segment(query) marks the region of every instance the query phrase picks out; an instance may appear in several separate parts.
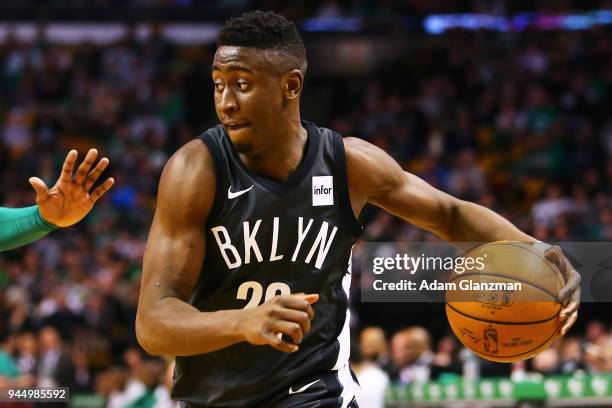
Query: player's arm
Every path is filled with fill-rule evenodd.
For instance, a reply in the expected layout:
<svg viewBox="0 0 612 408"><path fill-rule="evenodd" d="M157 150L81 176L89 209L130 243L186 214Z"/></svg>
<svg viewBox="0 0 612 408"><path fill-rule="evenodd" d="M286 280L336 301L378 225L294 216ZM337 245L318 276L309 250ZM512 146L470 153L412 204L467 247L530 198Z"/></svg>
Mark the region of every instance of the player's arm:
<svg viewBox="0 0 612 408"><path fill-rule="evenodd" d="M160 182L156 211L144 255L143 272L136 321L136 332L139 343L149 354L181 356L207 353L245 341L259 345L267 344L281 351L292 352L297 350L297 346L283 341L275 334L284 333L292 337L295 343L299 343L309 328L313 312L310 305L317 298L300 294L275 297L257 308L203 312L188 303L201 272L205 257L206 235L206 223L214 201L215 187L214 166L208 150L200 140L194 140L183 147L171 158L165 167Z"/></svg>
<svg viewBox="0 0 612 408"><path fill-rule="evenodd" d="M57 228L53 225L43 220L38 211L38 206L20 208L0 208L0 252L18 247L42 238Z"/></svg>
<svg viewBox="0 0 612 408"><path fill-rule="evenodd" d="M53 187L49 189L39 177L31 177L29 181L36 192L36 201L37 205L23 208L0 208L0 251L11 249L31 242L41 238L59 227L66 227L76 223L86 216L93 207L96 201L110 189L115 181L111 178L108 179L90 193L93 185L107 166L109 162L107 158L102 158L90 172L98 153L95 149L90 149L77 171L76 176L72 175L74 166L77 160L77 150L71 150L66 157L59 179Z"/></svg>
<svg viewBox="0 0 612 408"><path fill-rule="evenodd" d="M357 138L344 138L348 178L354 210L358 210L367 202L374 204L390 213L429 231L445 240L453 242L490 242L502 240L509 240L525 242L535 242L534 238L522 232L506 219L485 207L473 203L458 199L435 188L416 176L405 171L385 152L373 145ZM566 280L566 285L559 294L559 300L563 302L571 300L561 314L562 318L570 317L562 329L563 334L574 323L580 297L580 276L563 255L557 246L546 252L546 258L558 265Z"/></svg>

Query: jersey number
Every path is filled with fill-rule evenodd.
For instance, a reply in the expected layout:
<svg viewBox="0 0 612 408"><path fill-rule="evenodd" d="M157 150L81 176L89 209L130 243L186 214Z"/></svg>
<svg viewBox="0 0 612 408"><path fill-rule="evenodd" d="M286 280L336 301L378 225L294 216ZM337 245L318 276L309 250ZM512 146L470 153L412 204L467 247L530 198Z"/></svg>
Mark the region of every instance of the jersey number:
<svg viewBox="0 0 612 408"><path fill-rule="evenodd" d="M251 297L249 301L244 308L244 309L257 307L262 299L263 289L262 285L258 282L254 281L247 281L240 285L237 292L237 299L246 300L248 295L249 290L252 290ZM290 288L288 285L282 282L272 282L267 288L265 293L264 302L277 295L287 295L291 293Z"/></svg>

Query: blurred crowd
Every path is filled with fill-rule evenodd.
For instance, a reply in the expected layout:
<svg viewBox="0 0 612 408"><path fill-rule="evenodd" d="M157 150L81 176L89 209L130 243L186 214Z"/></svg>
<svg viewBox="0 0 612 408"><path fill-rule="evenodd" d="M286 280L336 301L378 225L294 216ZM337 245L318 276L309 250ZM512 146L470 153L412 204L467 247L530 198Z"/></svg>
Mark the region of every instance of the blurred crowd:
<svg viewBox="0 0 612 408"><path fill-rule="evenodd" d="M170 408L173 404L170 398L173 365L172 361L147 357L142 351L134 347L128 348L117 356L111 356L101 346L92 343L93 339L88 339L83 336L71 339L70 343L64 341L55 327L48 325L41 328L36 332L28 330L10 334L4 331L0 335L0 387L6 388L11 387L37 388L44 387L68 387L74 406L79 406L78 395L86 395L89 401L85 406L105 406L109 408L148 407ZM95 394L100 401L99 405L91 396Z"/></svg>
<svg viewBox="0 0 612 408"><path fill-rule="evenodd" d="M427 329L421 326L410 326L397 331L389 337L381 327L368 326L356 334L351 347L351 365L361 385L360 406L371 408L383 408L385 392L391 383L408 384L431 381L450 382L460 378L473 380L484 377L509 377L516 381L537 379L544 375L571 375L612 373L612 333L606 323L595 320L589 322L584 336L579 337L571 335L557 340L547 349L529 360L511 364L494 363L479 358L458 343L451 333L434 341ZM63 340L56 328L44 325L37 333L28 330L10 334L4 331L0 340L0 387L19 386L55 387L60 386L69 387L72 395L96 393L107 407L117 408L134 407L152 407L167 408L174 406L169 395L171 389L173 364L172 360L152 359L135 347L130 347L115 357L106 355L95 345L82 342L83 338L72 339L71 345Z"/></svg>
<svg viewBox="0 0 612 408"><path fill-rule="evenodd" d="M134 324L143 251L153 213L157 183L164 163L176 149L216 123L209 70L214 47L178 47L155 38L146 43L126 41L102 48L89 45L59 46L41 41L22 45L9 38L0 48L0 204L11 207L31 205L34 197L26 179L35 174L50 184L56 180L65 152L74 147L83 152L93 145L111 160L107 172L116 179L116 185L81 224L0 256L1 383L71 385L75 392L96 392L121 406L164 398L167 361L145 358L135 341ZM323 94L328 113L318 112L318 124L369 140L392 154L404 167L439 188L499 212L527 232L544 241L610 241L612 237L612 122L608 114L612 96L612 35L601 29L591 31L532 33L498 36L488 33L453 32L441 40L414 37L414 44L401 58L364 77L307 77L303 112L315 112ZM415 328L393 335L389 353L381 329L363 331L361 336L378 338L374 352L363 339L357 372L406 382L447 373L489 374L486 362L466 356L452 337ZM531 369L543 372L569 372L571 366L589 371L610 370L608 321L589 327L584 338L576 327L566 338L522 368L506 366L513 373ZM364 241L431 240L433 236L370 207L363 212ZM411 321L422 326L443 316L425 306ZM356 329L381 322L361 310L372 307L367 304L357 307ZM396 326L408 324L405 314L391 314Z"/></svg>
<svg viewBox="0 0 612 408"><path fill-rule="evenodd" d="M530 360L509 364L494 363L477 357L467 349L461 346L452 334L444 336L434 341L426 328L419 326L410 326L393 333L389 341L383 328L375 326L366 327L360 333L351 350L352 365L362 389L360 406L371 408L383 407L385 391L390 383L409 384L431 381L449 382L459 378L474 380L483 377L509 377L517 381L537 378L543 375L572 375L608 373L612 372L612 334L605 323L596 320L589 322L584 337L568 336L557 340L548 348Z"/></svg>

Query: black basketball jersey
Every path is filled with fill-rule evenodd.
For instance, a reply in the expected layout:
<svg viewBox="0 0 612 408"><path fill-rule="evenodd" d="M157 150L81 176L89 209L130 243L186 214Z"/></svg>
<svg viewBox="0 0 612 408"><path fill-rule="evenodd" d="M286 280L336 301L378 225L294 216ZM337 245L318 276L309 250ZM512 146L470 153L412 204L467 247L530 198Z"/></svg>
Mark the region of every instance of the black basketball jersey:
<svg viewBox="0 0 612 408"><path fill-rule="evenodd" d="M214 160L216 179L215 199L206 227L206 253L204 265L190 301L198 310L207 312L258 306L274 295L303 292L320 294L320 299L312 306L315 312L310 331L303 339L298 352L289 354L278 351L269 346L256 346L244 342L213 352L195 356L177 357L172 397L193 406L212 407L275 407L309 383L320 381L338 390L337 406L345 407L353 398L356 386L349 369L349 324L348 297L350 282L351 250L361 231L361 226L354 216L349 199L343 141L339 134L307 122L302 122L308 133L303 159L299 166L285 181L275 182L252 173L242 162L221 124L201 135Z"/></svg>

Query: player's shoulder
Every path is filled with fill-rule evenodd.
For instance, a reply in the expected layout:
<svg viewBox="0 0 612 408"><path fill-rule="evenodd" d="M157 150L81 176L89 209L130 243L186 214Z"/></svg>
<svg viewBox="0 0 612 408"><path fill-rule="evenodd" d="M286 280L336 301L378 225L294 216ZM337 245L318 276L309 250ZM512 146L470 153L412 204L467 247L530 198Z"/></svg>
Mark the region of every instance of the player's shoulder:
<svg viewBox="0 0 612 408"><path fill-rule="evenodd" d="M335 135L341 139L346 163L349 176L354 173L358 173L360 177L381 166L389 157L383 150L372 144L360 138L352 136L344 136L337 132L323 127L319 127L319 132L327 134L331 137Z"/></svg>
<svg viewBox="0 0 612 408"><path fill-rule="evenodd" d="M384 164L389 158L386 152L374 145L360 138L349 136L343 138L343 142L347 164L350 167L354 166L360 169L366 170L371 166L377 167Z"/></svg>
<svg viewBox="0 0 612 408"><path fill-rule="evenodd" d="M372 153L376 153L376 151L382 151L374 145L360 138L352 136L343 137L343 142L346 153L357 156L363 155L367 155Z"/></svg>
<svg viewBox="0 0 612 408"><path fill-rule="evenodd" d="M178 226L185 227L191 225L202 225L206 220L214 199L216 184L210 156L202 141L198 139L194 139L177 150L168 161L163 169L159 184L156 208L156 222L174 228Z"/></svg>
<svg viewBox="0 0 612 408"><path fill-rule="evenodd" d="M216 185L214 167L210 152L201 139L196 138L179 148L166 163L161 176L158 194L158 210L168 217L176 221L177 217L191 217L200 221L205 220L214 198ZM183 209L181 212L176 209Z"/></svg>
<svg viewBox="0 0 612 408"><path fill-rule="evenodd" d="M401 183L401 176L403 173L400 166L383 150L375 145L357 137L344 137L343 141L345 153L347 172L349 184L352 189L363 190L364 195L369 196L373 196L379 194L380 192L395 188Z"/></svg>
<svg viewBox="0 0 612 408"><path fill-rule="evenodd" d="M168 161L165 168L187 172L193 172L210 167L212 160L210 150L201 139L197 138L190 141L177 150Z"/></svg>
<svg viewBox="0 0 612 408"><path fill-rule="evenodd" d="M183 187L199 186L206 187L212 184L214 187L214 179L215 175L213 158L209 149L201 138L195 138L178 149L171 157L166 164L162 173L162 182L180 183Z"/></svg>

